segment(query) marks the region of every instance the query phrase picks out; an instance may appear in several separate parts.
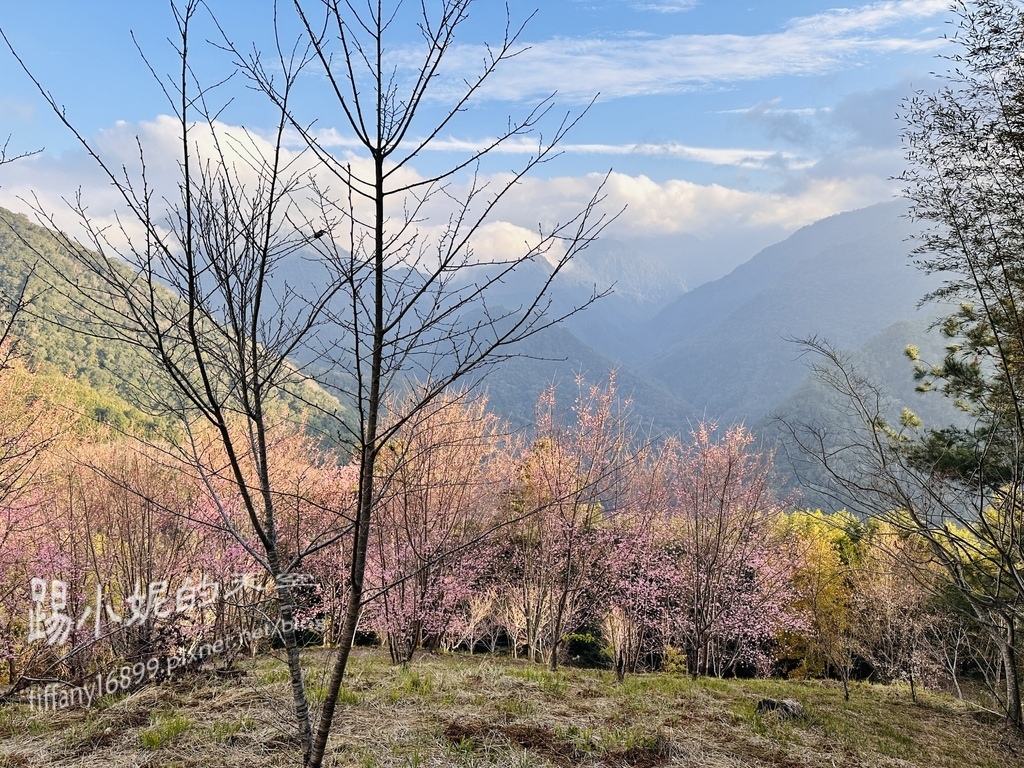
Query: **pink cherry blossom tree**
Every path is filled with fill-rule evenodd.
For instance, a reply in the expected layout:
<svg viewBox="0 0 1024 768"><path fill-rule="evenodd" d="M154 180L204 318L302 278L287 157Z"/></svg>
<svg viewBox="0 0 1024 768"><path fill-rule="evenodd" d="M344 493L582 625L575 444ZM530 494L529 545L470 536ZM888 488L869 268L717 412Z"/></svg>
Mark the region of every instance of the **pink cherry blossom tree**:
<svg viewBox="0 0 1024 768"><path fill-rule="evenodd" d="M782 505L771 484L771 453L753 449L754 437L741 426L733 427L720 436L714 424L703 423L692 432L689 445L676 445L670 459L669 474L672 555L675 561L677 590L672 628L673 638L686 651L688 668L692 674L722 674L742 663L763 668L771 659L765 648L782 627L798 620L789 607L793 599L791 576L795 561L777 532Z"/></svg>
<svg viewBox="0 0 1024 768"><path fill-rule="evenodd" d="M524 636L531 661L545 655L552 670L556 669L563 636L575 630L587 618L596 618L595 589L600 589L607 560L607 539L601 529L621 508L625 477L637 459L625 418L628 402L618 401L613 377L604 387L586 386L578 379L579 392L569 420L559 411L553 386L539 399L534 441L521 460L516 487L510 495L506 514L516 521L505 538L511 573L506 589L507 615L518 625L508 633Z"/></svg>
<svg viewBox="0 0 1024 768"><path fill-rule="evenodd" d="M608 561L602 630L611 649L617 678L621 681L627 673L637 672L644 654L662 654L666 640L666 630L671 614L670 610L676 593L677 571L670 549L671 531L668 514L669 492L664 451L643 453L630 476L626 488L626 503L606 530Z"/></svg>
<svg viewBox="0 0 1024 768"><path fill-rule="evenodd" d="M408 663L421 645L440 643L474 593L490 561L484 538L493 518L494 500L487 462L497 449L496 419L487 413L485 400L466 401L465 396L457 394L438 399L406 421L391 443L381 480L385 495L376 507L367 565L369 591L364 621L385 638L394 663Z"/></svg>

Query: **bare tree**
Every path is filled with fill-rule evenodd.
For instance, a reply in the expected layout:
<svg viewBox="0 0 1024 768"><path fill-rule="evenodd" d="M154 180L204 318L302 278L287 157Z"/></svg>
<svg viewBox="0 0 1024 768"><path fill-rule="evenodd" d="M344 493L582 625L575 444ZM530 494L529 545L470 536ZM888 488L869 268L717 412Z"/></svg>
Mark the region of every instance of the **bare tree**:
<svg viewBox="0 0 1024 768"><path fill-rule="evenodd" d="M365 601L364 576L373 511L388 489L380 454L391 438L454 384L515 353L514 345L598 299L554 313L549 295L555 280L575 254L592 242L609 220L598 213L600 188L575 217L538 233L535 243L511 259L474 254L471 238L524 175L555 156L557 145L580 117L563 117L512 177L490 188L473 169L489 154L511 140L534 134L553 110L548 99L447 170L420 178L408 171L469 104L498 66L518 53L520 28L506 26L502 41L432 123L419 124L438 111L428 102L471 1L453 0L385 8L381 2L294 4L306 37L295 44L281 40L270 62L258 49L246 54L221 30L222 46L233 55L240 70L275 106L276 127L269 141L222 128L216 87L206 87L191 67L190 50L200 0L176 6L181 72L161 84L175 112L180 137L178 194L172 204L149 181L142 145L135 174L106 162L38 82L39 91L119 191L126 213L117 237L92 222L85 200L73 204L88 235L89 250L61 234L62 247L90 272L88 284L61 286L73 311L63 322L78 324L75 313L91 318L82 330L95 336L133 344L162 370L173 401L164 404L181 418L187 438L179 446L218 500L225 482L241 498L249 530L240 530L225 508L221 523L244 543L251 532L259 543L249 553L275 578L280 615L289 629L295 605L287 579L309 554L348 536L348 604L318 722L309 707L294 630L285 631L285 644L304 765L321 766L360 613ZM336 508L334 523L283 549L277 509L285 491L274 486L270 452L276 402L296 396L335 420L359 464L356 510ZM313 126L293 109L293 95L300 73L314 65L366 157L364 163L338 159L322 145ZM487 301L490 291L529 264L549 264L545 280L523 305L504 309ZM419 64L401 73L388 62L388 44L397 24L417 24L422 36ZM424 217L443 201L447 208L438 231L428 240L421 231ZM331 409L310 388L310 379L335 394L342 406ZM309 145L307 153L288 152L285 139L296 129ZM216 452L199 440L204 423L218 436ZM387 397L399 389L401 410L384 414Z"/></svg>
<svg viewBox="0 0 1024 768"><path fill-rule="evenodd" d="M512 259L483 258L485 269L471 247L472 236L524 175L555 155L555 148L580 118L564 117L546 142L539 136L536 152L508 179L492 190L474 173L461 199L453 199L453 183L459 174L511 140L533 134L553 107L548 98L483 146L441 172L407 181L402 175L466 107L500 65L520 52L521 27L506 25L502 42L489 50L478 74L464 81L464 89L434 121L422 121L427 96L440 77L441 64L466 19L473 0L455 0L389 7L380 2L356 3L326 0L320 3L295 3L312 51L353 136L369 156L369 168L364 171L331 155L321 144L310 123L291 113L292 123L345 193L343 199L320 197L323 228L334 236L321 242L345 291L346 307L330 314L341 336L318 348L316 356L346 376L334 387L344 402L355 403L358 423L352 434L360 469L358 504L354 523L349 608L310 757L310 766L320 766L363 600L364 573L372 513L387 485L377 478L380 452L392 435L454 383L509 356L509 348L566 316L551 315L550 287L564 267L599 234L607 219L596 214L600 189L576 216L539 234L536 244ZM506 309L489 305L488 292L525 265L549 259L554 262L539 290L522 306ZM388 62L389 40L397 24L417 24L423 39L418 62L407 78ZM440 198L454 203L440 234L431 241L423 239L418 226L429 204ZM258 55L238 58L244 69L284 111L287 102ZM407 380L415 392L383 427L382 408L387 391Z"/></svg>
<svg viewBox="0 0 1024 768"><path fill-rule="evenodd" d="M20 152L10 150L10 144L11 136L8 136L0 147L0 166L27 157L38 154L43 150L22 151Z"/></svg>

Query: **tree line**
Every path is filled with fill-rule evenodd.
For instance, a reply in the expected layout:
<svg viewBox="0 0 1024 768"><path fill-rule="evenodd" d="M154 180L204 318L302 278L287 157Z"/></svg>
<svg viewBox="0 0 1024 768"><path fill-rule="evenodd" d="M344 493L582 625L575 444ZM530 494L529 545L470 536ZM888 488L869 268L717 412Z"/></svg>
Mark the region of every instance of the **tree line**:
<svg viewBox="0 0 1024 768"><path fill-rule="evenodd" d="M612 382L603 387L581 387L575 404L558 404L551 389L538 404L538 421L530 438L505 430L479 397L448 395L405 423L386 446L381 499L374 509L358 631L384 645L395 663L408 664L421 652L507 653L551 666L582 662L612 668L618 676L662 669L697 675L777 675L899 682L971 695L1007 674L981 628L963 615L921 542L894 524L859 520L849 513L797 510L774 490L773 457L744 428L700 424L686 441L639 442ZM261 635L257 627L280 620L272 578L252 567L256 537L236 538L245 521L244 502L227 487L213 490L171 448L151 440L144 444L112 433L84 436L56 395L25 388L32 375L15 366L0 378L11 417L3 420L4 444L26 446L20 484L7 484L0 563L0 617L7 681L13 694L44 681L79 681L106 667L169 656L228 637ZM334 537L338 518L350 519L358 502L358 464L344 451L326 448L285 419L273 427L270 472L277 490L282 558L310 549L289 580L298 636L327 647L339 642L351 588L344 568L354 545L351 531ZM273 645L267 639L234 647L210 663L226 668ZM214 433L189 435L211 454L220 450ZM55 581L66 585L58 613L50 589ZM64 433L42 451L38 436Z"/></svg>

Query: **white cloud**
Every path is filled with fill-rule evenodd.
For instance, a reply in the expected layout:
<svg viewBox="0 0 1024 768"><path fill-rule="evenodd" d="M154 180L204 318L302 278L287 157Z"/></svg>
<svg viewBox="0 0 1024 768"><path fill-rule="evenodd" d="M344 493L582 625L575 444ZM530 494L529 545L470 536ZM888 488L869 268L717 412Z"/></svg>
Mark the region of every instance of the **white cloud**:
<svg viewBox="0 0 1024 768"><path fill-rule="evenodd" d="M674 142L632 143L617 144L603 143L565 143L558 144L557 151L569 154L617 156L659 156L705 164L743 168L801 169L809 166L810 162L807 158L785 151L721 147L697 147ZM463 139L448 137L434 139L425 144L425 151L473 154L494 147L493 153L526 156L535 154L538 150L538 142L525 137L506 141L495 147L493 137L481 139ZM322 147L336 149L357 149L363 147L359 141L334 129L317 132L317 140ZM410 150L422 144L422 139L411 139L402 144ZM297 143L302 140L297 136L293 139Z"/></svg>
<svg viewBox="0 0 1024 768"><path fill-rule="evenodd" d="M603 99L645 95L687 92L717 84L793 75L821 74L854 65L866 55L934 50L946 43L927 30L904 31L907 22L935 17L948 11L946 0L895 0L837 9L791 20L778 31L752 35L718 34L599 38L556 38L530 43L528 49L506 63L489 81L484 94L491 99L526 100L557 90L561 99L587 101L599 92ZM446 87L440 89L447 98L460 91L466 73L476 71L487 52L479 46L457 46L448 52ZM404 59L408 65L415 58L409 53Z"/></svg>
<svg viewBox="0 0 1024 768"><path fill-rule="evenodd" d="M780 99L776 98L768 101L759 103L752 106L718 111L717 114L733 114L748 115L752 114L814 116L832 111L834 107L817 107L779 108Z"/></svg>
<svg viewBox="0 0 1024 768"><path fill-rule="evenodd" d="M661 156L714 165L747 168L781 168L799 169L810 166L810 161L794 154L772 150L761 150L734 148L695 147L671 142L614 145L610 144L568 144L561 147L563 152L588 154Z"/></svg>
<svg viewBox="0 0 1024 768"><path fill-rule="evenodd" d="M721 184L700 184L680 179L658 181L643 175L611 173L605 182L603 210L610 213L626 208L607 234L622 238L671 238L684 232L711 240L745 230L760 232L764 240L776 239L825 216L892 197L892 184L871 165L857 169L851 160L829 167L820 164L794 176L787 189L770 191L738 189ZM19 198L37 197L41 206L55 214L57 225L73 231L76 221L62 201L81 188L81 196L98 226L114 225L124 205L107 179L96 173L84 152L57 157L46 153L0 167L0 205L24 212L28 206ZM598 173L550 178L527 177L516 184L471 241L478 251L493 257L523 252L524 244L535 245L538 226L546 231L571 219L585 206L604 177ZM161 194L174 193L178 176L177 149L180 143L179 128L170 117L134 125L121 123L97 137L96 143L114 167L137 165L138 153L134 138L137 134L147 153L149 180ZM430 251L430 243L442 236L453 210L452 201L466 198L469 180L456 180L445 192L434 197L417 213L417 247ZM238 127L218 126L223 145L236 160L269 152L269 145ZM493 174L476 179L490 194L512 179L508 174ZM192 139L209 154L213 146L210 131L196 129ZM289 154L296 171L306 171L309 155ZM366 160L353 155L346 157L356 172L365 169ZM337 182L318 172L319 185L339 187ZM421 179L414 168L402 169L406 181ZM474 204L478 213L487 202L484 194ZM394 214L401 215L401 201L394 200ZM738 158L729 156L721 159L735 164Z"/></svg>
<svg viewBox="0 0 1024 768"><path fill-rule="evenodd" d="M496 262L510 261L521 257L541 245L541 238L536 229L516 225L506 221L489 221L482 225L471 238L470 245L473 250L475 259ZM560 241L547 242L544 254L549 261L554 262L564 255L564 249Z"/></svg>
<svg viewBox="0 0 1024 768"><path fill-rule="evenodd" d="M123 247L126 238L118 233L123 225L129 237L141 237L144 232L130 213L123 195L111 180L83 150L56 156L47 152L0 166L0 206L28 214L32 208L45 211L59 227L88 244L92 243L76 209L79 200L85 206L93 229L103 231L114 247ZM148 190L158 225L163 226L168 207L180 204L181 125L176 119L165 115L134 124L120 121L90 139L93 148L120 183L129 180L129 192L141 200ZM241 127L218 122L213 125L195 124L188 129L194 173L207 162L231 166L238 193L252 195L274 153L270 141ZM321 191L339 187L337 178L318 164L312 152L287 147L282 153L280 178L295 187L293 218L316 221L320 215L311 183L314 178ZM346 152L339 157L356 178L372 179L372 163L369 158ZM415 170L407 167L392 173L391 183L409 184L422 180ZM368 215L372 209L370 203L357 195L353 199L357 217ZM395 216L402 215L402 200L394 200Z"/></svg>
<svg viewBox="0 0 1024 768"><path fill-rule="evenodd" d="M672 2L667 0L662 2L635 2L632 7L637 10L661 13L670 13L683 12L691 10L699 4L699 0L679 0Z"/></svg>
<svg viewBox="0 0 1024 768"><path fill-rule="evenodd" d="M626 208L611 229L616 236L635 237L665 236L687 233L703 238L716 238L738 228L772 229L780 233L788 233L799 227L835 213L860 207L891 197L893 190L890 183L870 175L854 178L813 178L787 192L745 191L718 184L703 185L676 179L659 182L642 175L611 173L605 187L605 209L611 211ZM525 180L518 187L512 200L501 208L500 215L524 227L539 219L546 226L567 218L586 200L603 178L599 173L584 176Z"/></svg>
<svg viewBox="0 0 1024 768"><path fill-rule="evenodd" d="M854 8L836 8L815 15L793 19L787 25L788 29L807 35L829 39L852 32L874 31L915 18L925 18L948 12L950 3L946 0L891 0L886 2L878 2Z"/></svg>
<svg viewBox="0 0 1024 768"><path fill-rule="evenodd" d="M93 231L103 231L113 246L122 247L126 241L123 234L137 238L144 237L143 229L129 212L124 195L92 158L80 149L57 156L46 152L0 167L0 206L28 213L29 208L37 208L51 216L56 224L84 242L92 244L80 214L74 211L80 203L86 209ZM136 123L117 122L91 139L92 146L127 194L141 204L147 194L153 202L157 226L164 227L165 200L180 200L179 167L182 139L181 124L175 119L162 114L153 120ZM189 129L189 143L196 156L212 160L219 156L235 170L236 181L251 188L259 174L257 167L271 157L271 144L239 126L216 123L212 129L202 123ZM301 152L285 152L282 158L286 174L300 178L309 170L311 159Z"/></svg>

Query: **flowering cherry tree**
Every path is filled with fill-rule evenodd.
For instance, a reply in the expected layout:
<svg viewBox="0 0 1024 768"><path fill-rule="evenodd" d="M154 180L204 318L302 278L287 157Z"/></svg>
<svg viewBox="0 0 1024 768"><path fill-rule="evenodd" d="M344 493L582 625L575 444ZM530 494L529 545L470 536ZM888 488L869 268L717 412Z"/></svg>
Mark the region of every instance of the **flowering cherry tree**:
<svg viewBox="0 0 1024 768"><path fill-rule="evenodd" d="M608 540L602 531L607 521L615 516L621 507L626 478L636 459L623 414L628 405L617 400L613 378L606 386L581 387L569 421L557 409L554 387L540 397L534 442L520 459L517 483L509 498L506 513L514 522L505 538L505 552L511 572L505 588L506 614L513 625L508 635L524 637L531 661L546 655L550 667L556 670L562 638L594 615L596 593L603 592Z"/></svg>
<svg viewBox="0 0 1024 768"><path fill-rule="evenodd" d="M647 526L634 519L631 525L618 527L614 531L609 560L608 597L601 627L613 653L613 663L617 678L621 681L627 673L637 672L644 654L663 651L665 640L664 630L671 618L676 572L669 550L665 544L666 525Z"/></svg>
<svg viewBox="0 0 1024 768"><path fill-rule="evenodd" d="M364 620L385 638L394 663L409 663L416 649L425 643L439 643L474 593L490 559L484 536L494 514L488 461L497 446L496 420L486 412L483 399L466 403L461 395L455 395L437 400L406 423L389 446L387 466L382 468L387 478L382 502L376 508L368 562L368 600Z"/></svg>
<svg viewBox="0 0 1024 768"><path fill-rule="evenodd" d="M797 618L788 608L793 598L790 579L795 561L777 532L782 507L771 486L771 455L753 449L753 437L742 427L730 428L719 438L715 424L704 423L692 432L689 446L676 445L668 467L669 478L672 556L675 562L677 591L674 608L673 639L686 650L688 670L693 674L720 674L741 664L762 667L770 661L765 647L782 628Z"/></svg>

